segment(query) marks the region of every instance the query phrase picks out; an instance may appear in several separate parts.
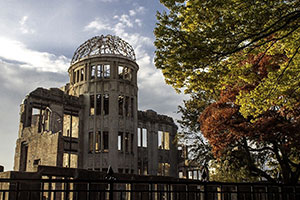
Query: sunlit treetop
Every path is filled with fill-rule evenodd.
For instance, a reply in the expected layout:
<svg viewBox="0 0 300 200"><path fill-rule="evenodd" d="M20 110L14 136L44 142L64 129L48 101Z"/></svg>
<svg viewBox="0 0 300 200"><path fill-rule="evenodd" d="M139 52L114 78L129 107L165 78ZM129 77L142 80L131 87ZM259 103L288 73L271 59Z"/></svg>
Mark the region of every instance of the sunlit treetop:
<svg viewBox="0 0 300 200"><path fill-rule="evenodd" d="M230 82L242 80L249 82L255 82L257 77L247 72L253 63L240 64L249 53L263 56L268 55L283 55L283 59L278 64L278 69L271 72L261 80L255 90L238 94L236 100L241 107L240 112L246 117L250 115L257 116L264 111L277 104L290 108L296 100L294 97L300 94L298 89L300 69L299 65L300 29L300 2L295 0L287 1L276 0L272 1L214 0L216 1L204 0L160 0L168 8L168 12L157 13L158 23L155 29L156 40L155 44L157 48L155 63L157 68L161 69L165 77L166 82L179 90L184 88L186 93L191 93L200 91L213 92L221 89Z"/></svg>

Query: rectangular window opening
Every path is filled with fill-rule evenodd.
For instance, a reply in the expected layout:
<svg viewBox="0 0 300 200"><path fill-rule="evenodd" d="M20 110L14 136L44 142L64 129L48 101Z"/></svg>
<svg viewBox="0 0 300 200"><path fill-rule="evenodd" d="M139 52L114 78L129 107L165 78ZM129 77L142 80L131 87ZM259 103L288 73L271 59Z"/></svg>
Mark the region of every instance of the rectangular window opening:
<svg viewBox="0 0 300 200"><path fill-rule="evenodd" d="M36 126L37 126L38 130L37 129L38 133L42 132L42 117L43 119L42 114L43 110L36 108L32 108L31 124L31 125Z"/></svg>
<svg viewBox="0 0 300 200"><path fill-rule="evenodd" d="M81 69L80 72L81 72L80 77L80 81L84 81L84 69Z"/></svg>
<svg viewBox="0 0 300 200"><path fill-rule="evenodd" d="M63 167L70 168L77 168L78 156L79 155L75 154L64 153L63 156Z"/></svg>
<svg viewBox="0 0 300 200"><path fill-rule="evenodd" d="M76 73L76 78L77 76L76 80L77 78L77 82L80 82L80 73L79 75L80 71L81 70L77 70Z"/></svg>
<svg viewBox="0 0 300 200"><path fill-rule="evenodd" d="M95 153L100 153L101 147L100 148L101 142L101 132L99 131L96 132L96 136L95 141L96 139L95 148Z"/></svg>
<svg viewBox="0 0 300 200"><path fill-rule="evenodd" d="M96 70L96 66L91 66L91 79L95 79Z"/></svg>
<svg viewBox="0 0 300 200"><path fill-rule="evenodd" d="M125 152L128 153L129 151L129 134L127 131L125 134Z"/></svg>
<svg viewBox="0 0 300 200"><path fill-rule="evenodd" d="M169 150L170 149L169 136L169 132L164 132L164 148L165 150Z"/></svg>
<svg viewBox="0 0 300 200"><path fill-rule="evenodd" d="M122 66L118 66L118 75L119 79L123 79L124 77L123 78L124 72L124 67Z"/></svg>
<svg viewBox="0 0 300 200"><path fill-rule="evenodd" d="M118 149L119 151L123 151L123 132L119 132L118 135Z"/></svg>
<svg viewBox="0 0 300 200"><path fill-rule="evenodd" d="M149 163L145 162L143 164L143 174L146 175L148 174L148 164Z"/></svg>
<svg viewBox="0 0 300 200"><path fill-rule="evenodd" d="M102 73L103 75L102 69L102 65L97 65L97 78L102 78Z"/></svg>
<svg viewBox="0 0 300 200"><path fill-rule="evenodd" d="M107 152L109 148L109 132L105 131L103 131L103 150Z"/></svg>
<svg viewBox="0 0 300 200"><path fill-rule="evenodd" d="M104 103L103 101L104 105L104 115L108 115L109 113L109 96L110 95L106 94L104 96Z"/></svg>
<svg viewBox="0 0 300 200"><path fill-rule="evenodd" d="M105 78L109 78L110 76L110 65L106 64L104 66L103 64L103 69L104 67L103 72L104 73L103 76Z"/></svg>
<svg viewBox="0 0 300 200"><path fill-rule="evenodd" d="M147 147L147 129L143 128L142 131L142 139L143 137L142 143L142 147Z"/></svg>
<svg viewBox="0 0 300 200"><path fill-rule="evenodd" d="M90 95L90 116L94 115L95 113L94 97L94 95Z"/></svg>
<svg viewBox="0 0 300 200"><path fill-rule="evenodd" d="M162 131L158 131L158 149L163 149L163 132Z"/></svg>
<svg viewBox="0 0 300 200"><path fill-rule="evenodd" d="M124 96L120 95L118 99L119 114L121 116L123 116L123 108L124 100Z"/></svg>
<svg viewBox="0 0 300 200"><path fill-rule="evenodd" d="M142 142L140 141L142 141L141 137L142 139L141 134L141 128L138 128L137 134L138 146L139 147L141 147Z"/></svg>
<svg viewBox="0 0 300 200"><path fill-rule="evenodd" d="M170 136L169 132L158 131L158 149L170 150L168 149L170 149Z"/></svg>
<svg viewBox="0 0 300 200"><path fill-rule="evenodd" d="M72 116L68 114L64 114L63 123L63 136L67 137L78 138L79 128L79 117L77 116ZM71 130L72 128L72 132L71 134ZM72 121L71 119L72 117Z"/></svg>
<svg viewBox="0 0 300 200"><path fill-rule="evenodd" d="M96 115L101 115L101 96L102 95L98 94L96 96Z"/></svg>

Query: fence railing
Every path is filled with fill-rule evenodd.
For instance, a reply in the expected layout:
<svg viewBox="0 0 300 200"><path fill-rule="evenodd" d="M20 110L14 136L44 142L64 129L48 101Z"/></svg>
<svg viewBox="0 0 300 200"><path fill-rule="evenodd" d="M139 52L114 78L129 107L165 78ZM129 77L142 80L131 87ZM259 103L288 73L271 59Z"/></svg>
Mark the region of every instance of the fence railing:
<svg viewBox="0 0 300 200"><path fill-rule="evenodd" d="M129 180L104 179L102 180L82 180L59 177L54 178L40 179L0 179L0 200L140 200L228 200L300 200L300 185L288 185L264 183L229 183L207 182L179 179L177 181Z"/></svg>

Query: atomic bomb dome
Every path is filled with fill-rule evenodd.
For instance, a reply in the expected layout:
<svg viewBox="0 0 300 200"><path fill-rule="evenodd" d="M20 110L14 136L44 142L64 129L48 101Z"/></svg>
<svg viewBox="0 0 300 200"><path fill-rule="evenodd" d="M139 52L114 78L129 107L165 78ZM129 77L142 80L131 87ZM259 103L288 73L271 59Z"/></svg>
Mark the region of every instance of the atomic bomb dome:
<svg viewBox="0 0 300 200"><path fill-rule="evenodd" d="M151 110L143 111L138 111L138 94L137 73L139 69L133 48L128 43L116 36L109 35L105 36L101 35L91 38L78 47L75 52L68 70L70 82L60 88L54 88L48 89L38 88L27 95L21 106L19 136L17 140L14 167L14 171L31 172L36 172L39 165L63 168L77 168L92 171L101 171L105 172L111 167L114 172L127 174L154 175L178 177L179 164L177 147L174 143L177 127L172 118L155 112Z"/></svg>
<svg viewBox="0 0 300 200"><path fill-rule="evenodd" d="M100 35L102 36L96 36L88 40L78 47L75 52L72 59L71 64L71 65L80 60L83 59L96 56L103 55L118 55L126 57L134 61L136 60L134 50L131 45L117 36L108 35L106 36Z"/></svg>

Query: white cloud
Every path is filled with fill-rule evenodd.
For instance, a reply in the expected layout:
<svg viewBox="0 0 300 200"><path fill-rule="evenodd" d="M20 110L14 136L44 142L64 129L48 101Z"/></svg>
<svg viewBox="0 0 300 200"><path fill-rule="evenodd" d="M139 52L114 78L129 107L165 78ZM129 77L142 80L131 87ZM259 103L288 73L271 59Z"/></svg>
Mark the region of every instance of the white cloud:
<svg viewBox="0 0 300 200"><path fill-rule="evenodd" d="M145 13L145 8L142 6L137 7L136 10L135 8L136 12L143 14Z"/></svg>
<svg viewBox="0 0 300 200"><path fill-rule="evenodd" d="M105 23L98 18L96 18L96 19L92 21L86 26L84 28L85 31L89 31L92 30L97 31L108 30L112 30L110 26L106 23Z"/></svg>
<svg viewBox="0 0 300 200"><path fill-rule="evenodd" d="M129 10L129 15L131 16L135 16L136 15L136 11L132 10Z"/></svg>
<svg viewBox="0 0 300 200"><path fill-rule="evenodd" d="M27 25L28 20L28 16L23 16L19 22L21 32L24 34L31 34L35 33L35 30L28 27L28 23Z"/></svg>
<svg viewBox="0 0 300 200"><path fill-rule="evenodd" d="M14 61L22 63L19 65L22 67L29 68L33 68L37 69L41 71L60 72L65 72L68 68L70 61L69 59L64 56L56 56L56 55L45 52L41 52L29 49L22 43L18 41L9 39L7 38L0 37L0 42L1 46L0 51L0 57L4 59L5 59Z"/></svg>
<svg viewBox="0 0 300 200"><path fill-rule="evenodd" d="M140 19L135 19L135 23L140 27L142 26L142 23Z"/></svg>
<svg viewBox="0 0 300 200"><path fill-rule="evenodd" d="M123 23L124 24L129 27L133 27L133 23L131 21L130 17L127 15L123 14L119 19L119 21Z"/></svg>

